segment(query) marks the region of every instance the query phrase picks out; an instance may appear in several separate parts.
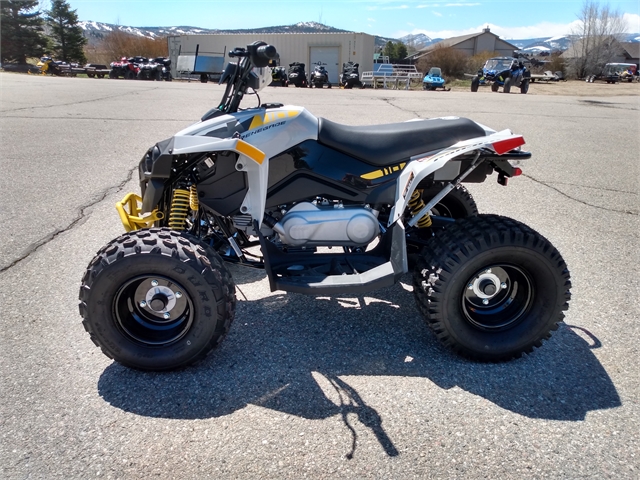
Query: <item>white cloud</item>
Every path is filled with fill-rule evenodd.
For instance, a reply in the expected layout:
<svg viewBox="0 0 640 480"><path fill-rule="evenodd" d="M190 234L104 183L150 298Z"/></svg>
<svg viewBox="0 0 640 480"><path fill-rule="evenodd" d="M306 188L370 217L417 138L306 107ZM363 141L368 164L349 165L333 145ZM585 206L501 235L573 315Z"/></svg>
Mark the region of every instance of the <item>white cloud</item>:
<svg viewBox="0 0 640 480"><path fill-rule="evenodd" d="M407 5L399 5L397 6L390 6L386 7L372 6L367 7L368 12L369 11L384 10L403 10L411 8Z"/></svg>
<svg viewBox="0 0 640 480"><path fill-rule="evenodd" d="M432 14L438 17L442 17L443 15L441 13L434 11L432 11Z"/></svg>
<svg viewBox="0 0 640 480"><path fill-rule="evenodd" d="M636 14L624 13L623 18L627 26L627 33L635 33L640 32L640 15Z"/></svg>
<svg viewBox="0 0 640 480"><path fill-rule="evenodd" d="M421 4L414 7L420 9L424 8L428 8L449 7L470 7L479 6L482 4L480 3L449 3L443 4L435 3L432 3L428 4Z"/></svg>
<svg viewBox="0 0 640 480"><path fill-rule="evenodd" d="M376 22L376 19L372 18L367 18L367 21L372 22Z"/></svg>
<svg viewBox="0 0 640 480"><path fill-rule="evenodd" d="M415 27L415 24L411 23L408 22L407 25L409 25L411 27Z"/></svg>

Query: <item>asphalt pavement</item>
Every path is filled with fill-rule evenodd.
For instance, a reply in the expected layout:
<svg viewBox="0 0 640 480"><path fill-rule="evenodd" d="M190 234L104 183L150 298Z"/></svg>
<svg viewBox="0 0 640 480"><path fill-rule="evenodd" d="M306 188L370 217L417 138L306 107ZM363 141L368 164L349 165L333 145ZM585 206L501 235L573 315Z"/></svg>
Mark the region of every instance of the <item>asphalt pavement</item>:
<svg viewBox="0 0 640 480"><path fill-rule="evenodd" d="M468 185L482 213L498 213L523 221L547 237L563 255L572 274L573 294L565 324L539 349L524 358L501 364L479 364L459 358L441 347L416 310L409 275L395 287L360 296L312 297L270 291L263 272L231 267L238 290L237 317L226 340L203 364L177 372L160 374L136 372L112 362L95 347L82 327L76 301L82 273L99 248L124 231L113 206L129 191L138 191L135 167L148 147L192 123L219 101L223 88L212 84L45 77L0 73L0 370L0 478L377 478L638 478L640 474L640 386L638 368L640 329L639 206L640 96L584 97L457 92L268 88L260 94L262 101L306 106L313 114L343 123L365 125L451 115L468 117L496 129L509 128L523 135L534 157L523 164L524 175L501 187L492 176L486 183ZM258 105L256 97L247 97L243 106Z"/></svg>

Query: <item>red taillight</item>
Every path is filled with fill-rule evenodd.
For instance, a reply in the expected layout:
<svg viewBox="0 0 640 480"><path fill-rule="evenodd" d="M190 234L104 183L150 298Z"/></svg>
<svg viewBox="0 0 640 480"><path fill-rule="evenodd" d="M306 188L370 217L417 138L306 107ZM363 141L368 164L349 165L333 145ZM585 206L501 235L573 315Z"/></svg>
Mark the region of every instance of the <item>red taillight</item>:
<svg viewBox="0 0 640 480"><path fill-rule="evenodd" d="M494 151L499 155L501 155L516 148L525 144L525 142L522 136L518 136L498 141L492 144Z"/></svg>
<svg viewBox="0 0 640 480"><path fill-rule="evenodd" d="M522 170L518 167L515 167L513 170L513 175L511 176L520 176L522 174Z"/></svg>

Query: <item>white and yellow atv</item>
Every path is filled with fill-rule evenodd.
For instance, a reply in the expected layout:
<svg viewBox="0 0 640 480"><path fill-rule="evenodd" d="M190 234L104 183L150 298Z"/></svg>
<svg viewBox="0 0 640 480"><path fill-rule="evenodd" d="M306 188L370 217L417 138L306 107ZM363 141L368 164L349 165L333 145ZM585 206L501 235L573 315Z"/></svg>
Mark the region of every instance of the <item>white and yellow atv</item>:
<svg viewBox="0 0 640 480"><path fill-rule="evenodd" d="M220 105L205 114L199 122L148 149L139 165L141 195L130 194L116 205L126 232L101 249L86 270L80 290L80 310L85 328L104 353L124 365L142 370L169 370L193 364L211 352L228 332L236 310L235 284L224 262L265 270L272 290L318 295L359 294L395 284L411 269L418 308L439 339L462 356L482 361L499 361L516 358L540 345L561 322L570 297L570 275L560 253L542 235L516 220L496 215L478 215L475 203L461 182L482 182L495 172L500 185L522 172L509 161L528 159L531 155L521 149L524 139L508 130L497 132L466 118L446 117L375 126L347 126L316 117L302 107L269 103L240 111L240 101L254 89L255 93L272 81L268 63L276 54L274 47L258 42L229 53L237 61L228 65L220 81L228 85Z"/></svg>

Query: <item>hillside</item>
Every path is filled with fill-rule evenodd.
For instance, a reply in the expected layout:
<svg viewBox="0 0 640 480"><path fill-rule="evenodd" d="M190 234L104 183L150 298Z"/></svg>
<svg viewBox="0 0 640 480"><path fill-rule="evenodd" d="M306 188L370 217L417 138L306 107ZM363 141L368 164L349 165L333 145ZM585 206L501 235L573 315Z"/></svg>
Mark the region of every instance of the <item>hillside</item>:
<svg viewBox="0 0 640 480"><path fill-rule="evenodd" d="M88 21L78 22L91 46L98 43L110 32L118 30L134 35L152 38L162 37L170 35L209 34L248 34L271 33L311 33L334 32L348 32L348 30L339 29L316 22L301 22L291 25L274 26L249 29L211 29L189 26L151 27L135 27ZM558 50L566 50L571 42L571 36L560 36L517 40L511 39L504 39L528 53L537 53ZM431 44L439 42L443 38L431 38L424 34L410 34L398 39L378 36L374 36L377 47L382 47L389 41L396 42L401 41L408 46L419 50ZM640 42L640 33L627 34L623 41L632 42Z"/></svg>

